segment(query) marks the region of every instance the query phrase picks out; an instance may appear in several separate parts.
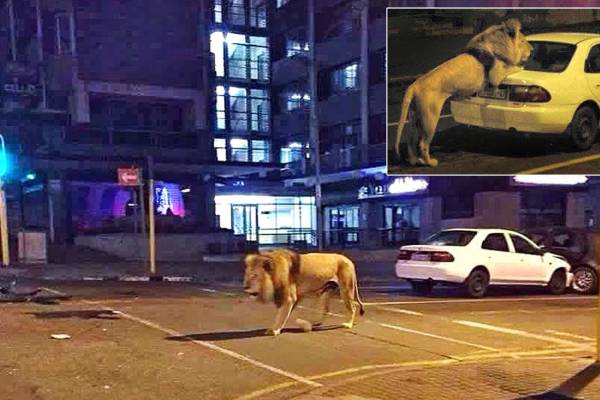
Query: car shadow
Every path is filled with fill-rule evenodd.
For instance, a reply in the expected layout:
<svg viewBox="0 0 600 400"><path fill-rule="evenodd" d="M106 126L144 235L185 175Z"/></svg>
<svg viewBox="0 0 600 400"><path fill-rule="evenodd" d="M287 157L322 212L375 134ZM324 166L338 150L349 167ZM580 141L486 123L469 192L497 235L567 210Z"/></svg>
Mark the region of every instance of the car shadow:
<svg viewBox="0 0 600 400"><path fill-rule="evenodd" d="M574 397L583 390L600 375L600 362L595 362L577 373L550 391L536 395L521 397L514 400L574 400L578 398Z"/></svg>
<svg viewBox="0 0 600 400"><path fill-rule="evenodd" d="M40 312L31 312L26 314L33 315L37 318L42 319L57 319L68 318L91 319L119 319L119 316L111 310L97 309L90 310L74 310L62 311Z"/></svg>
<svg viewBox="0 0 600 400"><path fill-rule="evenodd" d="M230 331L212 332L192 334L177 336L169 336L165 339L175 341L211 341L215 342L251 338L268 336L266 334L266 329L252 329L254 330L234 331ZM325 326L313 327L312 332L328 331L340 329L344 329L342 325L329 325ZM302 333L311 333L303 331L301 328L284 328L281 334L291 333L295 334Z"/></svg>

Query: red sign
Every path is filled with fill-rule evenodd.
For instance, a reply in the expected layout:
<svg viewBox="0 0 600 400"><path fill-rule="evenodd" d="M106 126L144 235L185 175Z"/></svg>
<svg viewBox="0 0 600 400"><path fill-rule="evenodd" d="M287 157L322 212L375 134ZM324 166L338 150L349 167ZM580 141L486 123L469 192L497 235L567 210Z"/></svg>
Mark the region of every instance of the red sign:
<svg viewBox="0 0 600 400"><path fill-rule="evenodd" d="M141 184L140 170L136 168L118 168L118 180L120 185L127 186L137 186Z"/></svg>

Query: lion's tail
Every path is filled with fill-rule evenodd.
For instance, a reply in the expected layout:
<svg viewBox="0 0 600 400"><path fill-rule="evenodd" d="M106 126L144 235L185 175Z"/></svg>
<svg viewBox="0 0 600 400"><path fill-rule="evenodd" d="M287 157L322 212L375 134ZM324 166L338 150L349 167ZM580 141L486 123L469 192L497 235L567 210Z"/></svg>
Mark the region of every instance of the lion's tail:
<svg viewBox="0 0 600 400"><path fill-rule="evenodd" d="M356 300L359 305L359 311L361 316L365 314L365 310L364 305L360 296L358 288L358 280L356 272L355 271L354 282L354 288L355 296Z"/></svg>
<svg viewBox="0 0 600 400"><path fill-rule="evenodd" d="M407 89L404 95L402 104L401 113L397 129L395 148L396 153L399 159L401 157L400 148L401 136L408 118L408 115L410 108L414 95L414 84L411 84Z"/></svg>

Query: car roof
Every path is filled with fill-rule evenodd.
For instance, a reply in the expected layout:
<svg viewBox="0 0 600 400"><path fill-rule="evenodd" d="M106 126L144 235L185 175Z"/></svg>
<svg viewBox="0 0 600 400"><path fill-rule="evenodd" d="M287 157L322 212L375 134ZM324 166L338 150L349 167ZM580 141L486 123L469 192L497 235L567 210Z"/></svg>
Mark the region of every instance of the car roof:
<svg viewBox="0 0 600 400"><path fill-rule="evenodd" d="M473 232L490 233L496 233L501 232L510 233L514 233L522 235L523 234L514 230L513 230L501 228L452 228L448 229L444 229L443 231L469 231Z"/></svg>
<svg viewBox="0 0 600 400"><path fill-rule="evenodd" d="M545 41L562 43L573 44L577 44L583 41L593 39L600 39L600 34L590 33L568 32L552 32L550 33L544 33L528 35L526 37L528 41Z"/></svg>

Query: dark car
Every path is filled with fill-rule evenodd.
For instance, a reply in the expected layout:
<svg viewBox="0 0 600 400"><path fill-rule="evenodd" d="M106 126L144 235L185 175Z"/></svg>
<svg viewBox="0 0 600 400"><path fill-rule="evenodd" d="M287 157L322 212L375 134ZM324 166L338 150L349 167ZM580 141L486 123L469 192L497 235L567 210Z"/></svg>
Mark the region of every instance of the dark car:
<svg viewBox="0 0 600 400"><path fill-rule="evenodd" d="M526 230L523 232L540 246L549 251L564 256L572 267L571 272L574 274L572 288L578 293L585 294L595 293L598 289L598 246L600 238L600 233L581 228L551 227L547 228L538 228Z"/></svg>

